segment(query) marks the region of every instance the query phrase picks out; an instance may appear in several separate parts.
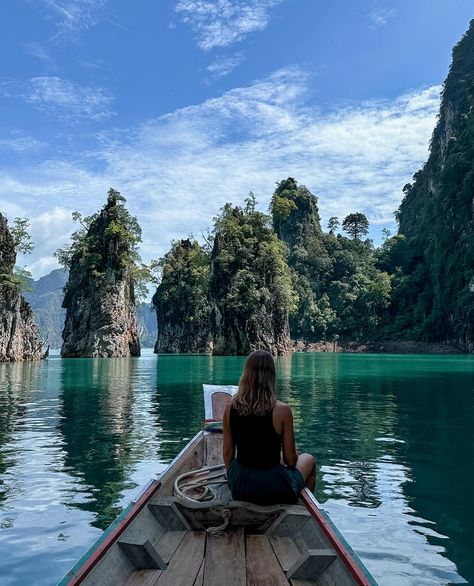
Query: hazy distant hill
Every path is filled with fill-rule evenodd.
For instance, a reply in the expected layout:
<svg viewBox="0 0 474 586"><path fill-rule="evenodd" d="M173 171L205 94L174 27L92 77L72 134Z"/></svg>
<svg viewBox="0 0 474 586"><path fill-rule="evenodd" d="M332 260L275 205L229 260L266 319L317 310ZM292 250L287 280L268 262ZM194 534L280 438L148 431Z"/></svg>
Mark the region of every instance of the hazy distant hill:
<svg viewBox="0 0 474 586"><path fill-rule="evenodd" d="M41 338L47 342L52 348L60 348L62 343L62 339L61 335L65 316L65 311L61 307L63 296L63 288L67 279L67 272L63 269L57 269L30 284L32 291L26 292L25 297L30 304L34 312L37 325L39 326Z"/></svg>
<svg viewBox="0 0 474 586"><path fill-rule="evenodd" d="M62 344L62 332L65 316L65 311L61 306L63 298L63 288L67 280L67 272L63 269L56 269L36 281L32 281L29 285L32 290L25 293L25 297L30 304L34 312L36 321L39 327L41 336L52 348L60 348ZM153 347L157 336L156 314L150 303L143 303L137 310L140 339L143 348Z"/></svg>

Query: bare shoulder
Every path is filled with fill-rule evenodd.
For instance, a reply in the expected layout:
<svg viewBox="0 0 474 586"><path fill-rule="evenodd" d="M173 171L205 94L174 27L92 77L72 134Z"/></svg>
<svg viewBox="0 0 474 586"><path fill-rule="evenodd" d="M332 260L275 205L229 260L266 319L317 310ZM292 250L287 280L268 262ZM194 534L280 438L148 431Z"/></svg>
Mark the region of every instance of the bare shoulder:
<svg viewBox="0 0 474 586"><path fill-rule="evenodd" d="M278 417L282 419L286 419L292 416L292 411L290 406L285 403L281 401L277 400L274 410Z"/></svg>

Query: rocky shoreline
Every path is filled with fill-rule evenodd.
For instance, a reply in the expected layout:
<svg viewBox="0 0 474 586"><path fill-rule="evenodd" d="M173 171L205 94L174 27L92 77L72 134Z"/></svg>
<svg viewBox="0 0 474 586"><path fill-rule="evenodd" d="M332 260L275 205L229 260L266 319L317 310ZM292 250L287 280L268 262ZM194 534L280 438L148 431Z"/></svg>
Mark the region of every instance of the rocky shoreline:
<svg viewBox="0 0 474 586"><path fill-rule="evenodd" d="M448 343L443 343L408 341L350 342L344 343L324 341L318 342L306 342L299 340L293 342L293 351L298 352L365 353L400 354L469 354L470 352L454 344Z"/></svg>

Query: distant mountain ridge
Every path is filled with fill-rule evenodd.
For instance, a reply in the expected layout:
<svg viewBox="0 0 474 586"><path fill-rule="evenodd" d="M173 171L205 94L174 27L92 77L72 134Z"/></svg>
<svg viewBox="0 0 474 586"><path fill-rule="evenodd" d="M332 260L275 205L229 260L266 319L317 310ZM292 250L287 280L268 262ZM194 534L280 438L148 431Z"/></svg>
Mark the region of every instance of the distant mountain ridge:
<svg viewBox="0 0 474 586"><path fill-rule="evenodd" d="M31 306L40 332L40 337L52 348L57 349L62 347L62 332L64 325L65 311L62 307L64 293L63 289L67 281L68 275L66 269L56 269L36 280L31 280L28 284L29 291L25 292L24 296ZM142 347L149 348L154 346L157 336L156 313L150 303L143 303L137 307L138 327Z"/></svg>

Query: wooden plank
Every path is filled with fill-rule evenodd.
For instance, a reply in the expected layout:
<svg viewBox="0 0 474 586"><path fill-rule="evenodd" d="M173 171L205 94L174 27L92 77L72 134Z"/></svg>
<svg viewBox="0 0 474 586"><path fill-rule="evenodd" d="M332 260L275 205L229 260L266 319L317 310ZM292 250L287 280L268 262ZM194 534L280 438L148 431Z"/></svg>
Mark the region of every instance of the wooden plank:
<svg viewBox="0 0 474 586"><path fill-rule="evenodd" d="M168 531L161 535L157 540L152 542L155 548L165 562L168 563L176 551L178 547L182 541L187 532L183 531Z"/></svg>
<svg viewBox="0 0 474 586"><path fill-rule="evenodd" d="M291 537L269 536L268 538L271 545L284 572L290 569L301 557L301 552Z"/></svg>
<svg viewBox="0 0 474 586"><path fill-rule="evenodd" d="M148 507L159 524L167 531L186 531L191 529L191 528L176 506L174 502L162 501L164 502L157 501L157 502L149 504Z"/></svg>
<svg viewBox="0 0 474 586"><path fill-rule="evenodd" d="M223 464L223 438L222 434L210 433L205 436L206 447L205 452L205 466L211 466Z"/></svg>
<svg viewBox="0 0 474 586"><path fill-rule="evenodd" d="M117 543L121 549L125 554L136 569L140 570L145 569L157 569L162 570L166 568L166 563L149 540L147 540L143 543L131 543L121 540Z"/></svg>
<svg viewBox="0 0 474 586"><path fill-rule="evenodd" d="M303 530L308 522L312 520L310 513L302 506L295 506L285 509L269 528L266 533L269 536L293 537L297 532Z"/></svg>
<svg viewBox="0 0 474 586"><path fill-rule="evenodd" d="M324 572L337 557L335 551L330 549L320 549L316 550L309 550L303 554L300 558L286 573L288 579L310 580L316 582Z"/></svg>
<svg viewBox="0 0 474 586"><path fill-rule="evenodd" d="M204 582L205 586L221 586L224 584L227 586L245 586L246 582L245 541L243 527L220 536L212 535L208 535L206 546L206 554L204 566Z"/></svg>
<svg viewBox="0 0 474 586"><path fill-rule="evenodd" d="M204 586L204 580L203 582L204 576L204 559L201 564L201 566L197 576L193 584L193 586Z"/></svg>
<svg viewBox="0 0 474 586"><path fill-rule="evenodd" d="M138 570L130 576L124 586L154 586L154 585L161 574L161 570Z"/></svg>
<svg viewBox="0 0 474 586"><path fill-rule="evenodd" d="M246 554L247 586L288 586L288 582L268 540L266 536L262 535L247 535L246 540Z"/></svg>
<svg viewBox="0 0 474 586"><path fill-rule="evenodd" d="M197 576L201 566L204 556L206 536L205 532L188 532L185 536L174 555L171 559L166 570L162 573L157 582L157 586L188 586L193 583Z"/></svg>

